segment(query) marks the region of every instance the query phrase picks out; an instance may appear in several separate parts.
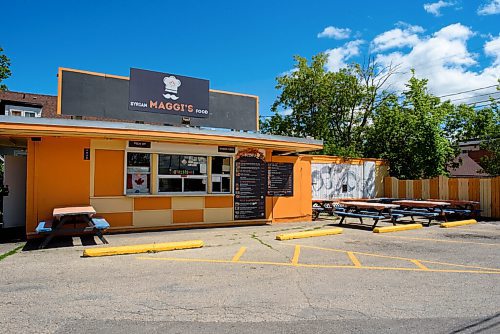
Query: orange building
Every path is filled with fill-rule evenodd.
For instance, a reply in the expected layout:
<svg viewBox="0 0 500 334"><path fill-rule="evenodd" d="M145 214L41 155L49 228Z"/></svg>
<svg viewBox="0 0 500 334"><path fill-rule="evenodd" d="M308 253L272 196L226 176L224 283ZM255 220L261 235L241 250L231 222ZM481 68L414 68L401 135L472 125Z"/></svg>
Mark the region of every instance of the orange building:
<svg viewBox="0 0 500 334"><path fill-rule="evenodd" d="M162 115L153 115L161 121L139 121L127 118L120 120L110 116L123 105L107 103L108 99L117 98L106 93L107 85L122 91L129 78L80 71L61 69L59 73L59 90L56 115L52 118L38 117L0 116L0 147L17 162L5 166L19 186L9 186L9 193L19 193L25 183L25 213L17 211L17 219L24 219L28 238L36 236L35 229L39 221L50 219L55 207L90 205L111 225L110 232L253 224L287 221L311 221L311 157L297 154L322 149L322 142L317 140L266 135L247 129L233 131L193 126L190 118L182 115L169 115L168 126L161 122ZM248 106L255 105L254 124L258 116L258 97L210 90L210 110L210 115L226 112L224 108L237 109L239 101L247 106L241 113L248 114ZM86 87L91 78L106 86L103 94L94 86ZM97 107L104 105L103 111L76 110L82 106L92 106L93 102ZM172 83L165 80L165 90L173 94ZM128 114L141 118L145 113L129 110ZM177 76L178 83L188 84L188 79ZM64 76L71 79L65 84ZM13 174L13 167L19 172Z"/></svg>

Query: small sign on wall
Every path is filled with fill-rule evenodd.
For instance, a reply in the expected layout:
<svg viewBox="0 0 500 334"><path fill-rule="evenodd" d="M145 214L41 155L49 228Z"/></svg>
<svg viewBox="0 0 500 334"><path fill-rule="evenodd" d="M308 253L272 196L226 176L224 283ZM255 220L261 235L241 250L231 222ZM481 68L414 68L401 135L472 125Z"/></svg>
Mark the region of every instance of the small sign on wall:
<svg viewBox="0 0 500 334"><path fill-rule="evenodd" d="M151 142L143 141L129 141L129 147L138 148L151 148Z"/></svg>
<svg viewBox="0 0 500 334"><path fill-rule="evenodd" d="M90 148L84 148L83 156L84 160L90 160Z"/></svg>
<svg viewBox="0 0 500 334"><path fill-rule="evenodd" d="M235 147L233 146L218 146L218 152L221 153L235 153Z"/></svg>

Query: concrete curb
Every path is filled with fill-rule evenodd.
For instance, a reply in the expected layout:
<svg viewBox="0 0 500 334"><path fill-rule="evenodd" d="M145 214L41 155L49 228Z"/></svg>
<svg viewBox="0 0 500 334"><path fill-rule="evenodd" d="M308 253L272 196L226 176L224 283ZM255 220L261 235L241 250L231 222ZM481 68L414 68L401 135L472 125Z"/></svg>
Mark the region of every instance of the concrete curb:
<svg viewBox="0 0 500 334"><path fill-rule="evenodd" d="M372 231L375 233L382 233L395 232L408 230L419 229L423 228L422 224L410 224L406 225L391 226L381 227L377 227Z"/></svg>
<svg viewBox="0 0 500 334"><path fill-rule="evenodd" d="M323 236L341 234L343 230L341 229L343 228L332 228L334 229L329 229L310 231L281 234L276 236L276 240L287 240L305 238Z"/></svg>
<svg viewBox="0 0 500 334"><path fill-rule="evenodd" d="M440 227L444 228L448 228L453 227L467 225L477 224L477 221L474 219L468 219L470 220L465 220L452 222L442 223L441 222Z"/></svg>
<svg viewBox="0 0 500 334"><path fill-rule="evenodd" d="M83 250L83 257L93 257L108 256L117 255L134 254L152 252L156 252L176 250L186 249L197 248L203 247L204 244L202 240L189 240L191 241L172 242L153 244L148 244L125 246L111 247L107 247L87 249Z"/></svg>

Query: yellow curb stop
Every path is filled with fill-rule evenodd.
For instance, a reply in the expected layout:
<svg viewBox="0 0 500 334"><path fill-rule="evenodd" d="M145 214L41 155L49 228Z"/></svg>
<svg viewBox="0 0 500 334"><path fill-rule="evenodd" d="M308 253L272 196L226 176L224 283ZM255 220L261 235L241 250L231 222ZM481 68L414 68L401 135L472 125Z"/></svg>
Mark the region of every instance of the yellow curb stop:
<svg viewBox="0 0 500 334"><path fill-rule="evenodd" d="M448 228L453 227L467 225L477 224L477 221L474 219L468 219L470 220L465 220L452 222L442 223L441 222L440 227L444 228Z"/></svg>
<svg viewBox="0 0 500 334"><path fill-rule="evenodd" d="M341 234L342 232L342 228L332 228L334 229L329 229L310 231L281 234L276 236L276 240L288 240L304 238L323 236Z"/></svg>
<svg viewBox="0 0 500 334"><path fill-rule="evenodd" d="M377 227L372 231L375 233L380 233L395 232L409 230L418 229L423 228L422 224L409 224L405 225L390 226L382 227Z"/></svg>
<svg viewBox="0 0 500 334"><path fill-rule="evenodd" d="M186 249L197 248L203 247L204 244L202 240L189 240L191 241L172 242L152 244L133 245L129 246L107 247L87 249L83 250L83 257L93 257L108 256L117 255L134 254L152 252L158 252L176 250Z"/></svg>

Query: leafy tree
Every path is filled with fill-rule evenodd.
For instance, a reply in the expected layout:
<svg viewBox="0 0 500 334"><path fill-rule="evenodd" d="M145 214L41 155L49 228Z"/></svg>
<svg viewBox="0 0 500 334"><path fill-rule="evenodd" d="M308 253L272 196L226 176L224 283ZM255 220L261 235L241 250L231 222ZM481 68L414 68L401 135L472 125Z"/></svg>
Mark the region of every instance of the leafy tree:
<svg viewBox="0 0 500 334"><path fill-rule="evenodd" d="M10 67L10 60L6 55L2 54L4 49L0 47L0 91L4 91L8 89L6 85L1 83L3 80L9 78L11 74Z"/></svg>
<svg viewBox="0 0 500 334"><path fill-rule="evenodd" d="M386 100L377 110L374 116L373 125L368 131L365 143L365 156L383 158L389 161L391 175L403 179L409 179L430 178L447 173L446 168L447 163L455 157L455 151L445 135L443 125L447 115L454 109L453 105L448 102L441 103L439 98L433 96L427 92L427 79L418 79L413 76L406 85L406 90L401 99L393 96Z"/></svg>
<svg viewBox="0 0 500 334"><path fill-rule="evenodd" d="M334 72L327 71L325 67L327 60L327 55L321 53L313 57L310 63L304 57L295 56L295 68L289 73L277 78L277 89L282 91L272 106L273 116L269 119L262 123L262 131L266 133L302 137L311 136L324 141L324 149L322 153L346 156L360 156L362 152L362 138L367 127L373 111L388 95L379 93L381 87L394 71L391 67L380 70L372 60L368 60L368 66L352 65ZM288 110L290 114L281 114Z"/></svg>
<svg viewBox="0 0 500 334"><path fill-rule="evenodd" d="M489 106L476 110L474 106L462 105L457 106L454 111L447 116L445 128L449 138L453 144L457 149L460 142L472 140L481 140L481 148L488 151L488 155L482 158L480 163L483 169L479 172L484 172L493 175L500 175L500 112L496 100L492 99Z"/></svg>

